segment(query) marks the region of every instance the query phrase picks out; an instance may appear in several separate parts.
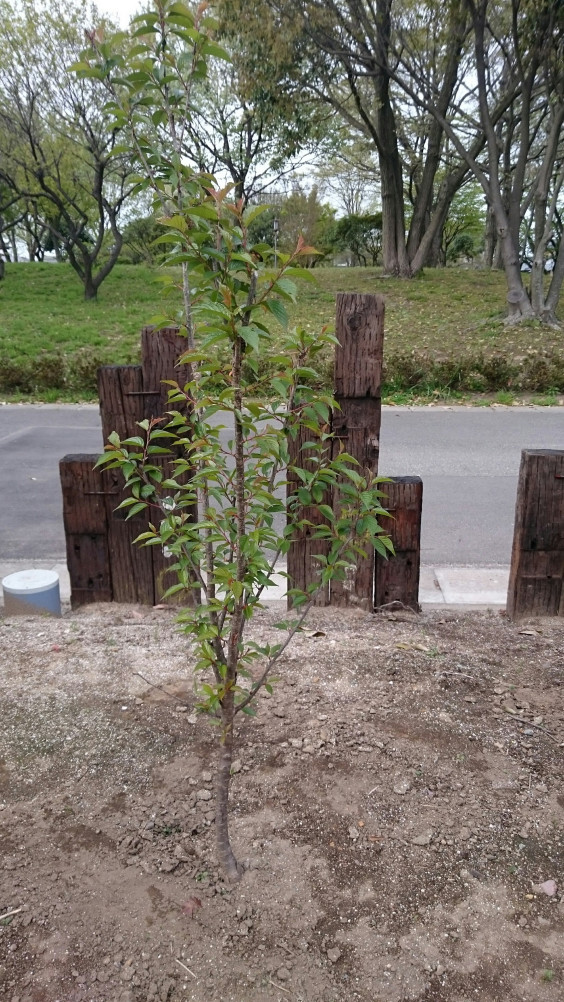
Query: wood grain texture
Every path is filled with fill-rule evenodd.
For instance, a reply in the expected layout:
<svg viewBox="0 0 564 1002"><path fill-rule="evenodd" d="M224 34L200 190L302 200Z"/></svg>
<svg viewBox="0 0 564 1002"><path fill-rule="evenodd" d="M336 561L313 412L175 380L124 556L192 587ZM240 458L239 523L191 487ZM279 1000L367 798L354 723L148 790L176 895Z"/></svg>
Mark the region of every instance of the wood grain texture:
<svg viewBox="0 0 564 1002"><path fill-rule="evenodd" d="M378 295L354 293L338 293L336 305L336 335L339 343L336 347L335 356L335 397L340 398L380 398L383 355L384 321L384 298Z"/></svg>
<svg viewBox="0 0 564 1002"><path fill-rule="evenodd" d="M395 554L387 560L376 554L374 602L375 609L397 602L406 607L419 611L420 541L423 492L423 483L419 477L400 477L387 484L383 484L381 489L386 495L381 502L392 517L383 519L382 524L394 544Z"/></svg>
<svg viewBox="0 0 564 1002"><path fill-rule="evenodd" d="M332 417L332 430L335 437L335 450L344 450L357 460L359 472L368 477L377 474L378 469L381 416L381 380L383 356L384 316L384 301L382 297L369 294L341 293L337 296L336 319L336 334L338 342L335 352L335 396L338 406ZM356 563L345 581L332 581L330 588L331 605L362 604L372 609L374 594L374 552L369 552L366 557L358 557Z"/></svg>
<svg viewBox="0 0 564 1002"><path fill-rule="evenodd" d="M316 554L327 555L329 548L326 541L312 538L316 526L327 523L316 506L302 507L299 517L307 520L310 524L295 532L287 557L288 587L305 589L318 578L318 565L315 559ZM305 442L314 440L314 435L309 429L301 428L295 440L289 441L290 464L304 469L313 468L312 462L308 462L308 450L302 449ZM302 482L290 468L288 475L287 497L291 497ZM317 592L313 605L322 606L329 604L329 587L325 586ZM330 495L320 503L332 504ZM292 600L288 597L288 607L292 608Z"/></svg>
<svg viewBox="0 0 564 1002"><path fill-rule="evenodd" d="M139 432L136 423L144 418L142 367L138 365L132 366L112 366L101 366L98 371L98 388L103 440L107 442L109 435L115 431L121 440Z"/></svg>
<svg viewBox="0 0 564 1002"><path fill-rule="evenodd" d="M512 619L530 615L564 616L564 450L522 450L516 503L514 532L506 614Z"/></svg>
<svg viewBox="0 0 564 1002"><path fill-rule="evenodd" d="M190 366L178 364L178 358L187 351L186 337L181 335L177 327L170 327L157 330L151 327L145 327L141 333L141 348L143 379L143 388L145 395L145 418L162 417L169 410L168 393L171 387L163 384L163 380L175 380L182 389L191 378ZM173 409L182 411L187 408L175 403Z"/></svg>
<svg viewBox="0 0 564 1002"><path fill-rule="evenodd" d="M99 472L93 469L97 455L74 454L65 456L59 463L63 502L63 517L66 541L67 561L71 585L71 604L73 608L83 604L112 601L112 589L107 529L106 506Z"/></svg>

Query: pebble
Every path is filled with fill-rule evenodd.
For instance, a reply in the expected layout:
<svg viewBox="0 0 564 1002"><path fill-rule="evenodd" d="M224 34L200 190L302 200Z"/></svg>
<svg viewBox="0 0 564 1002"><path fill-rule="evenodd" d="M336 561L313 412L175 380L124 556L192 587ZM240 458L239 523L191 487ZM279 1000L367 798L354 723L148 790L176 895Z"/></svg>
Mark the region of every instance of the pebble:
<svg viewBox="0 0 564 1002"><path fill-rule="evenodd" d="M411 785L407 778L399 781L395 784L393 788L393 792L398 795L404 795L408 793L411 789Z"/></svg>
<svg viewBox="0 0 564 1002"><path fill-rule="evenodd" d="M534 887L534 890L541 892L550 897L554 896L557 892L557 885L554 880L550 879L541 883L536 887Z"/></svg>
<svg viewBox="0 0 564 1002"><path fill-rule="evenodd" d="M358 839L360 834L359 830L356 827L352 826L348 828L349 838L353 839L354 840Z"/></svg>
<svg viewBox="0 0 564 1002"><path fill-rule="evenodd" d="M206 783L208 783L212 781L212 773L209 771L203 771L201 775L202 781Z"/></svg>
<svg viewBox="0 0 564 1002"><path fill-rule="evenodd" d="M196 799L199 801L208 801L212 799L212 794L209 790L205 789L201 789L196 792Z"/></svg>
<svg viewBox="0 0 564 1002"><path fill-rule="evenodd" d="M282 966L276 970L276 974L277 978L281 981L288 981L291 976L289 971L286 967Z"/></svg>
<svg viewBox="0 0 564 1002"><path fill-rule="evenodd" d="M329 960L332 964L336 964L342 955L340 950L337 947L327 950L327 956Z"/></svg>
<svg viewBox="0 0 564 1002"><path fill-rule="evenodd" d="M427 846L431 843L433 834L430 830L412 838L411 841L412 844L418 846Z"/></svg>
<svg viewBox="0 0 564 1002"><path fill-rule="evenodd" d="M233 775L241 772L242 768L242 763L240 760L236 760L232 763L231 768L231 774Z"/></svg>

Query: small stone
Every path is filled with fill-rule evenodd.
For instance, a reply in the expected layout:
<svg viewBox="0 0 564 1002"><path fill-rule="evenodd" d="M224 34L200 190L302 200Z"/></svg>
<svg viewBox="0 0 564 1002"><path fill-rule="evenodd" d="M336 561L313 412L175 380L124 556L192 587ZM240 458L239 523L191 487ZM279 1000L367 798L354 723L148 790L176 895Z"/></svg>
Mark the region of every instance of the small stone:
<svg viewBox="0 0 564 1002"><path fill-rule="evenodd" d="M196 713L192 713L187 719L188 723L194 725L198 722L197 721L198 718Z"/></svg>
<svg viewBox="0 0 564 1002"><path fill-rule="evenodd" d="M273 713L276 717L280 718L284 718L286 715L286 713L284 709L280 707L276 707L273 709Z"/></svg>
<svg viewBox="0 0 564 1002"><path fill-rule="evenodd" d="M458 837L460 840L464 841L468 840L471 836L471 831L468 827L463 827L460 831Z"/></svg>
<svg viewBox="0 0 564 1002"><path fill-rule="evenodd" d="M232 763L230 772L233 775L240 773L242 769L242 763L240 760L236 760Z"/></svg>
<svg viewBox="0 0 564 1002"><path fill-rule="evenodd" d="M393 788L393 792L398 795L404 795L408 793L411 789L411 785L407 778L399 781L395 784Z"/></svg>
<svg viewBox="0 0 564 1002"><path fill-rule="evenodd" d="M336 964L342 955L339 949L337 947L327 950L327 956L329 960L332 964Z"/></svg>
<svg viewBox="0 0 564 1002"><path fill-rule="evenodd" d="M181 862L186 862L190 861L190 857L183 846L179 844L175 847L174 852L174 857Z"/></svg>
<svg viewBox="0 0 564 1002"><path fill-rule="evenodd" d="M276 971L277 978L281 981L288 981L291 977L290 973L286 967L282 966Z"/></svg>
<svg viewBox="0 0 564 1002"><path fill-rule="evenodd" d="M557 891L557 885L555 880L551 879L543 882L533 889L550 897L556 895Z"/></svg>
<svg viewBox="0 0 564 1002"><path fill-rule="evenodd" d="M358 839L360 834L359 830L356 827L352 826L348 828L349 838L353 840L354 840Z"/></svg>
<svg viewBox="0 0 564 1002"><path fill-rule="evenodd" d="M196 792L196 799L199 801L208 801L212 799L212 794L209 790L205 789L201 789Z"/></svg>
<svg viewBox="0 0 564 1002"><path fill-rule="evenodd" d="M290 746L297 749L301 749L303 744L303 742L301 738L291 738L289 741Z"/></svg>
<svg viewBox="0 0 564 1002"><path fill-rule="evenodd" d="M412 844L418 846L427 846L431 843L433 835L432 831L428 831L412 838L411 841Z"/></svg>
<svg viewBox="0 0 564 1002"><path fill-rule="evenodd" d="M178 713L187 713L188 709L189 708L185 705L177 705L175 708L175 712Z"/></svg>
<svg viewBox="0 0 564 1002"><path fill-rule="evenodd" d="M160 871L164 873L170 873L174 871L178 866L180 861L176 859L163 860L160 866Z"/></svg>
<svg viewBox="0 0 564 1002"><path fill-rule="evenodd" d="M206 783L208 783L212 781L212 773L209 771L203 771L201 775L202 781Z"/></svg>

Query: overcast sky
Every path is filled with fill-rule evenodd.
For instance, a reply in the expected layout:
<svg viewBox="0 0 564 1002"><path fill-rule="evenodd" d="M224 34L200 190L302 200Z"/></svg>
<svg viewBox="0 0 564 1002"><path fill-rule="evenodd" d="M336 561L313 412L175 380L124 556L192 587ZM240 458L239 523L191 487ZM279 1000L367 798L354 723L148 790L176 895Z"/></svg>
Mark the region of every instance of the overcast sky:
<svg viewBox="0 0 564 1002"><path fill-rule="evenodd" d="M140 0L95 0L97 6L101 12L108 15L123 28L129 23L130 17L138 11L141 5Z"/></svg>

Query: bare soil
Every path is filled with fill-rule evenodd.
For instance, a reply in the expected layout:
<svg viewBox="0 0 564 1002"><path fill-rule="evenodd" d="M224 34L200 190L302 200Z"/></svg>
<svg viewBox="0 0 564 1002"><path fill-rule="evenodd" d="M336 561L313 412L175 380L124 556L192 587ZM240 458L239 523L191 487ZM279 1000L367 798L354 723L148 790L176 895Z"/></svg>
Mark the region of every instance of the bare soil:
<svg viewBox="0 0 564 1002"><path fill-rule="evenodd" d="M264 693L258 718L242 722L232 787L231 827L234 847L248 869L238 886L226 885L215 862L212 777L218 736L207 720L194 715L190 644L175 632L171 611L105 605L52 619L0 619L0 996L8 1002L287 1002L556 1002L564 997L564 792L562 788L564 623L547 621L515 625L492 613L369 616L357 611L318 610L287 652L273 698ZM263 638L274 633L275 611L262 612L252 631ZM174 694L172 701L136 673Z"/></svg>

